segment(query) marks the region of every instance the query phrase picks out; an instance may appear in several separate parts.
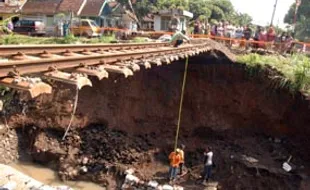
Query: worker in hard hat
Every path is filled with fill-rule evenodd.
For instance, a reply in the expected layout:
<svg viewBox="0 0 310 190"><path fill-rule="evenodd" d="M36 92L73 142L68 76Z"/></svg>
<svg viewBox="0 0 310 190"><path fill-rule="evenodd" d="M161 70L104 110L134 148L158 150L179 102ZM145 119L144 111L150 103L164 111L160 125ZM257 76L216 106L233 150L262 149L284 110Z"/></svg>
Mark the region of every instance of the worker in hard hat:
<svg viewBox="0 0 310 190"><path fill-rule="evenodd" d="M182 175L183 174L183 170L185 161L184 152L185 146L183 143L180 148L176 150L179 152L180 152L181 161L180 162L179 168L180 172L179 170L179 175Z"/></svg>
<svg viewBox="0 0 310 190"><path fill-rule="evenodd" d="M177 150L170 153L169 158L170 163L169 174L169 180L171 181L176 179L178 170L181 160L181 156L178 148Z"/></svg>
<svg viewBox="0 0 310 190"><path fill-rule="evenodd" d="M179 46L185 42L190 42L190 39L187 35L186 37L186 32L184 30L181 32L177 31L171 38L170 42L174 47L178 47Z"/></svg>

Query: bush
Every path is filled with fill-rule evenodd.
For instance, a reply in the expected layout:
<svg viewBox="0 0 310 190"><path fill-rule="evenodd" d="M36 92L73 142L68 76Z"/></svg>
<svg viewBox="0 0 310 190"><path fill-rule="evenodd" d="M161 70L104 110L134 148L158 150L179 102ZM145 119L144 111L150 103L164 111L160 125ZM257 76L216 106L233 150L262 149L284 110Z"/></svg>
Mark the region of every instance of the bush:
<svg viewBox="0 0 310 190"><path fill-rule="evenodd" d="M270 55L266 56L255 54L250 54L237 57L237 61L246 64L251 74L253 74L252 71L258 68L263 68L269 66L274 69L275 69L283 74L283 76L276 76L272 78L278 82L274 87L287 88L293 92L300 91L306 93L310 93L310 58L306 56L301 54L297 54L292 56L285 57L278 55Z"/></svg>

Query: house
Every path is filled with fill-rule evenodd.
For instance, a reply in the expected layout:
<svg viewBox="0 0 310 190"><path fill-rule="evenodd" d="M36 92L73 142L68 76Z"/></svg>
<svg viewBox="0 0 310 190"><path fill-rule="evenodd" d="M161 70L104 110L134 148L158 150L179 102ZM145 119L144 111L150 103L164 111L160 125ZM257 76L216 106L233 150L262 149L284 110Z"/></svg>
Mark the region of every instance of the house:
<svg viewBox="0 0 310 190"><path fill-rule="evenodd" d="M154 16L153 14L149 14L147 15L142 19L140 29L143 30L147 31L154 30Z"/></svg>
<svg viewBox="0 0 310 190"><path fill-rule="evenodd" d="M46 28L47 34L53 35L56 31L56 27L60 20L70 20L70 17L72 17L80 14L85 5L87 1L88 0L43 0L45 1L39 0L28 0L24 5L21 10L20 12L21 14L21 18L31 20L37 20L41 21L45 24Z"/></svg>
<svg viewBox="0 0 310 190"><path fill-rule="evenodd" d="M53 34L55 31L55 15L57 14L58 8L62 0L43 0L45 1L39 0L28 0L24 5L20 11L21 15L21 19L34 20L42 21L45 25L47 34Z"/></svg>
<svg viewBox="0 0 310 190"><path fill-rule="evenodd" d="M127 10L119 3L115 1L111 1L111 2L106 3L104 7L102 12L101 17L103 20L103 25L101 25L105 27L118 28L126 28L132 30L137 30L137 26L138 20L134 14Z"/></svg>
<svg viewBox="0 0 310 190"><path fill-rule="evenodd" d="M104 8L107 3L107 1L105 0L88 0L81 11L79 15L81 18L85 18L93 20L100 26L103 26L104 24L104 20L101 16Z"/></svg>
<svg viewBox="0 0 310 190"><path fill-rule="evenodd" d="M102 26L107 27L113 27L121 25L121 20L122 15L121 12L121 7L120 3L116 2L117 1L114 1L106 3L101 14L101 18L103 19L103 23Z"/></svg>
<svg viewBox="0 0 310 190"><path fill-rule="evenodd" d="M180 30L186 30L187 28L188 22L192 17L193 19L193 13L184 10L176 9L172 9L168 10L163 10L159 11L154 14L154 30L157 31L167 31L169 28L169 24L173 16L179 19L180 21L179 26L176 27Z"/></svg>
<svg viewBox="0 0 310 190"><path fill-rule="evenodd" d="M62 13L68 15L73 14L75 16L81 15L80 14L87 2L92 1L96 1L94 0L61 0L61 1L57 10L57 13Z"/></svg>
<svg viewBox="0 0 310 190"><path fill-rule="evenodd" d="M121 4L115 1L105 0L24 0L22 6L18 6L11 4L9 10L6 2L10 0L0 0L0 11L1 9L1 4L3 9L2 13L7 12L11 14L14 12L18 12L21 19L33 20L42 21L45 25L47 34L54 35L59 29L62 23L71 20L71 18L85 18L95 20L99 26L106 27L113 27L122 26L131 29L135 28L137 21L136 17L129 11L124 9ZM5 1L6 3L2 3Z"/></svg>
<svg viewBox="0 0 310 190"><path fill-rule="evenodd" d="M23 6L26 1L27 0L0 0L0 21L5 19L11 16L18 15L18 13ZM16 22L18 20L18 16L14 18L13 17L13 22Z"/></svg>

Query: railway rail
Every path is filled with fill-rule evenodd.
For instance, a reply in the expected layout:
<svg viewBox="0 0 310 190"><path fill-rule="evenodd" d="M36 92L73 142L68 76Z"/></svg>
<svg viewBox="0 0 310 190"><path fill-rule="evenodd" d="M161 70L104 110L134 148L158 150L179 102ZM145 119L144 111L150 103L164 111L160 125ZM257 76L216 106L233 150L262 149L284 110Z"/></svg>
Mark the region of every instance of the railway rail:
<svg viewBox="0 0 310 190"><path fill-rule="evenodd" d="M30 92L31 97L35 97L43 93L52 93L52 87L44 79L50 79L75 85L80 89L84 86L91 86L92 84L88 76L94 76L101 80L104 78L108 78L110 73L122 74L126 77L132 76L134 72L139 71L141 67L148 69L154 65L159 66L163 64L168 64L174 61L198 54L210 50L205 43L189 44L178 47L179 48L172 47L167 43L130 43L126 44L100 44L78 45L54 45L32 46L0 46L0 84L9 87Z"/></svg>
<svg viewBox="0 0 310 190"><path fill-rule="evenodd" d="M4 56L8 57L17 53L30 54L37 54L42 53L43 50L50 53L59 53L65 51L63 50L68 50L76 52L85 50L86 49L89 51L95 51L99 49L102 50L114 50L135 49L139 49L149 47L160 47L169 46L169 44L164 42L160 42L154 43L155 42L151 43L135 43L113 44L75 44L53 45L12 45L0 46L0 56Z"/></svg>

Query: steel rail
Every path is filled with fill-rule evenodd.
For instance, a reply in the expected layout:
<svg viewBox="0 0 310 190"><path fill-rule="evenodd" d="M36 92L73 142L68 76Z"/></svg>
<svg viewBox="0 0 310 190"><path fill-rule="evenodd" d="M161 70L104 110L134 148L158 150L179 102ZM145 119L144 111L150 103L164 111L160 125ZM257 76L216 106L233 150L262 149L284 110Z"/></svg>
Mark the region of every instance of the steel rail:
<svg viewBox="0 0 310 190"><path fill-rule="evenodd" d="M84 66L96 65L101 64L111 64L127 60L146 58L144 59L154 58L155 60L155 56L162 56L172 54L185 52L194 50L196 48L204 48L207 46L204 44L194 44L176 48L172 47L154 48L134 50L125 52L109 53L110 52L93 53L89 55L67 56L56 58L27 59L26 60L12 61L5 62L0 64L0 77L4 77L9 76L10 73L17 73L20 75L43 72L48 71L52 68L60 69L67 69L79 67ZM43 46L40 51L45 50Z"/></svg>
<svg viewBox="0 0 310 190"><path fill-rule="evenodd" d="M86 50L90 51L103 50L110 50L131 49L136 49L154 47L162 47L170 45L168 44L170 43L162 42L153 42L151 43L135 43L113 44L81 44L59 45L10 45L0 46L0 57L5 57L17 54L17 53L30 54L39 54L44 52L42 51L45 51L49 53L60 53L69 50L73 52L83 51Z"/></svg>

